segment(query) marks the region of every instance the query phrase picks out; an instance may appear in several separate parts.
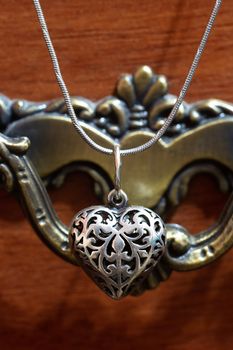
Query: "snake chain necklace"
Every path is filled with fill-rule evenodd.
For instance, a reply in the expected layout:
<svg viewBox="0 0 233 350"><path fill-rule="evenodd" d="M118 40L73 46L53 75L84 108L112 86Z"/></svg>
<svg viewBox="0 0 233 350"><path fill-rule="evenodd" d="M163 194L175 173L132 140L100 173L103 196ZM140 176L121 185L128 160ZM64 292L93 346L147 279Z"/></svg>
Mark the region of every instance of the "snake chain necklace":
<svg viewBox="0 0 233 350"><path fill-rule="evenodd" d="M120 150L120 144L115 144L113 149L106 148L98 144L85 132L74 110L68 90L62 76L57 58L39 0L33 0L43 34L52 62L55 74L66 104L68 113L76 130L85 141L96 151L109 155L113 155L115 167L115 180L114 189L108 194L108 202L106 206L92 206L82 210L76 215L70 227L69 238L72 251L86 272L98 286L112 298L119 299L127 294L135 287L138 282L143 280L156 265L166 250L166 228L160 217L152 210L139 206L128 206L127 194L121 189L120 173L121 163L121 156L132 155L146 150L158 141L163 135L175 117L180 106L183 101L199 62L221 4L221 0L216 1L185 81L175 104L164 124L150 140L143 144L133 148Z"/></svg>

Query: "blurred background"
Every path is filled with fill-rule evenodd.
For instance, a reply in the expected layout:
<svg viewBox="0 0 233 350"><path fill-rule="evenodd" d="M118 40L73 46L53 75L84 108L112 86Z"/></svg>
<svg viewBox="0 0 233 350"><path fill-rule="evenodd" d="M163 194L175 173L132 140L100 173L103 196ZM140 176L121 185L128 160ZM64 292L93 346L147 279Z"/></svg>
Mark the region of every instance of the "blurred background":
<svg viewBox="0 0 233 350"><path fill-rule="evenodd" d="M197 271L185 273L173 273L167 282L137 298L130 297L118 302L110 300L92 283L80 269L64 262L41 243L22 212L20 206L13 196L0 190L0 346L1 350L54 349L122 349L207 350L232 349L233 335L233 255L232 251L208 267ZM166 75L170 83L170 93L178 94L202 34L214 2L210 0L162 0L158 1L120 0L41 0L64 76L71 94L96 100L111 94L120 73L133 73L140 65L147 64L157 73ZM0 92L11 98L19 98L35 101L44 101L61 96L53 74L47 51L43 42L32 1L26 0L1 1L0 22ZM212 97L232 102L233 68L233 12L231 0L225 0L194 80L186 99L190 102ZM220 192L214 178L202 175L193 180L187 196L179 207L170 213L169 220L183 225L194 234L206 228L217 220L229 195ZM85 174L77 173L68 176L61 189L50 188L49 192L59 215L67 225L71 218L79 209L98 202L94 195L92 180Z"/></svg>

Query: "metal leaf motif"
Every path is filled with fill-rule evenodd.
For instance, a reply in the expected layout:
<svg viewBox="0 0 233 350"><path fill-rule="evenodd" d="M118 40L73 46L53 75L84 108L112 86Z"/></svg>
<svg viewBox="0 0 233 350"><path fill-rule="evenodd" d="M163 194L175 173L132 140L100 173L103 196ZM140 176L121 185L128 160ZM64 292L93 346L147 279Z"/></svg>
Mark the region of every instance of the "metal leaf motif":
<svg viewBox="0 0 233 350"><path fill-rule="evenodd" d="M152 211L146 208L134 206L121 209L111 209L107 207L97 206L93 206L78 213L74 220L73 224L70 231L70 238L73 251L80 261L81 264L87 273L95 282L95 283L111 297L117 299L129 293L135 282L146 277L151 268L155 266L164 252L165 248L165 228L163 223L159 216Z"/></svg>
<svg viewBox="0 0 233 350"><path fill-rule="evenodd" d="M164 125L165 121L178 98L168 92L168 81L164 75L157 74L148 66L140 66L134 74L123 74L117 82L114 95L108 96L98 101L92 101L83 97L72 97L72 105L79 120L96 128L105 134L115 139L120 139L130 132L143 130L157 131ZM219 118L223 119L233 115L233 105L216 99L209 99L190 104L183 102L180 107L173 121L166 132L164 136L169 139L174 138L182 134ZM59 99L47 102L38 103L21 100L11 100L1 94L0 99L0 132L5 131L10 124L23 118L44 114L48 116L68 114L66 105L63 99Z"/></svg>

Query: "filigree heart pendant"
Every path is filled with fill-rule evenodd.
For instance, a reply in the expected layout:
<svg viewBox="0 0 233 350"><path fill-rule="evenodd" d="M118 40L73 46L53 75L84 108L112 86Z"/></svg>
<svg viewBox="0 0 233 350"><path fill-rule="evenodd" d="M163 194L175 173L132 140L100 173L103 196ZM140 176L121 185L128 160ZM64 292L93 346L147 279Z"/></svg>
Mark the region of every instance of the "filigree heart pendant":
<svg viewBox="0 0 233 350"><path fill-rule="evenodd" d="M121 191L122 198L121 202L115 202L113 207L113 197L111 197L109 206L93 206L80 211L75 217L70 230L70 241L73 252L78 259L82 267L91 278L106 294L115 299L119 299L129 293L140 279L140 281L145 278L153 267L155 267L165 250L165 227L160 217L151 210L140 206L127 206L125 194Z"/></svg>

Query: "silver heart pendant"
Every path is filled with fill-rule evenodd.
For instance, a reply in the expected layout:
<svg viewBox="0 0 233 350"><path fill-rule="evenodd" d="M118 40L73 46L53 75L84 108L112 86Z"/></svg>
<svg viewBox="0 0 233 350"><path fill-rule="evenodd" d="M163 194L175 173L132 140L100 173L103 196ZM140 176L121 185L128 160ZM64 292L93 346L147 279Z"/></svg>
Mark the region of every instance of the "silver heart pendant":
<svg viewBox="0 0 233 350"><path fill-rule="evenodd" d="M138 282L145 278L153 267L155 267L165 250L166 239L165 236L165 227L163 222L159 216L151 210L140 206L126 206L122 207L92 206L81 211L77 214L72 224L70 231L70 242L73 252L78 259L82 267L95 283L108 295L114 299L119 299L128 294Z"/></svg>

